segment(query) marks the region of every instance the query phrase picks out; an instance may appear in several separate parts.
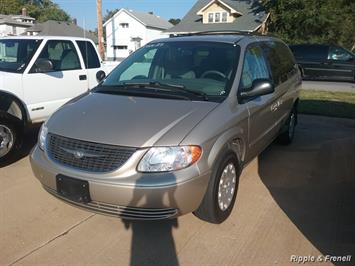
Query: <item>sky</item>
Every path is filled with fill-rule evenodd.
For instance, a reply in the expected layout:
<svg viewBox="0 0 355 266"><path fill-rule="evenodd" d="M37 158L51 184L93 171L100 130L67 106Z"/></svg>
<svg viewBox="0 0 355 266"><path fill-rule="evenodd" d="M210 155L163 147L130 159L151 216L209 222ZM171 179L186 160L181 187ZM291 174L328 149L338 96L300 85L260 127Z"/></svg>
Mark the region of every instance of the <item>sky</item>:
<svg viewBox="0 0 355 266"><path fill-rule="evenodd" d="M106 10L110 10L118 8L125 8L134 10L147 12L152 11L157 15L168 20L171 18L182 18L194 4L197 0L102 0L102 9L103 17L106 13ZM53 0L56 3L72 17L77 19L78 25L87 29L93 30L97 27L96 8L96 0Z"/></svg>

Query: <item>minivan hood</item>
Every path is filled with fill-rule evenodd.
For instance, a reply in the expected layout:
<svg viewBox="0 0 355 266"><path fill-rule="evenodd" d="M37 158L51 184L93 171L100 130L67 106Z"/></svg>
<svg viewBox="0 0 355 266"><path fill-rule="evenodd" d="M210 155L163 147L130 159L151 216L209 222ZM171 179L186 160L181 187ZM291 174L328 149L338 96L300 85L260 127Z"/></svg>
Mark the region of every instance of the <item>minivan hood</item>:
<svg viewBox="0 0 355 266"><path fill-rule="evenodd" d="M134 147L167 146L174 145L178 145L189 132L212 110L219 104L212 102L200 102L154 98L134 97L96 93L91 93L86 96L81 98L73 103L66 104L52 116L47 123L48 128L50 133L56 134L67 137L77 139L106 144Z"/></svg>

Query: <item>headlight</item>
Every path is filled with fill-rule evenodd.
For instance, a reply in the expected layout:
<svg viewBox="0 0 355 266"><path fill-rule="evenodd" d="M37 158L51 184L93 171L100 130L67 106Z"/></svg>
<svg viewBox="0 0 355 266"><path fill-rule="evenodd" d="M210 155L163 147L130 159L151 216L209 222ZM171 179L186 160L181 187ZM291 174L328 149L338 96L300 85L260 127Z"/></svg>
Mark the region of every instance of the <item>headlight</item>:
<svg viewBox="0 0 355 266"><path fill-rule="evenodd" d="M44 124L43 124L40 131L39 138L39 147L44 151L46 147L46 137L47 139L48 130L47 126Z"/></svg>
<svg viewBox="0 0 355 266"><path fill-rule="evenodd" d="M176 147L158 147L150 148L146 154L142 158L137 168L138 172L164 172L180 170L189 166L196 162L200 158L202 151L199 146L180 146Z"/></svg>

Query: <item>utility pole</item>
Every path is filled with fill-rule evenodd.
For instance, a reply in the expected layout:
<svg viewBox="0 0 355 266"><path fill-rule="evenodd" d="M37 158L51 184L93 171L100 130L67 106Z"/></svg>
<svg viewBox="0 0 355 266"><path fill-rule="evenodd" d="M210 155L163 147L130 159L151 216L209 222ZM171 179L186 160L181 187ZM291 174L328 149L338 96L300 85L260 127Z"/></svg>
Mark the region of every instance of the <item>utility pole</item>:
<svg viewBox="0 0 355 266"><path fill-rule="evenodd" d="M105 54L104 50L103 35L103 27L102 10L102 0L96 0L97 9L98 31L98 49L102 60L104 60Z"/></svg>

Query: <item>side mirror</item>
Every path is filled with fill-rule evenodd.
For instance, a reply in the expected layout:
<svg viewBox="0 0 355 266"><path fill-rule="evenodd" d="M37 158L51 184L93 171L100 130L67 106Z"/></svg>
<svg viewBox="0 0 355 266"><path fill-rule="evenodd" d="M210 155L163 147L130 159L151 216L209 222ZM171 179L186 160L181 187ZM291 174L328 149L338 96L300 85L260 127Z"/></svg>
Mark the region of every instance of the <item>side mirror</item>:
<svg viewBox="0 0 355 266"><path fill-rule="evenodd" d="M254 80L252 86L251 90L247 91L244 91L240 93L240 97L243 99L248 99L254 97L270 94L274 92L274 86L270 80L268 79L256 79L258 80Z"/></svg>
<svg viewBox="0 0 355 266"><path fill-rule="evenodd" d="M106 75L107 74L103 71L101 70L97 72L96 75L97 82L99 83L105 79Z"/></svg>
<svg viewBox="0 0 355 266"><path fill-rule="evenodd" d="M35 63L34 65L35 67L35 72L40 73L44 73L49 72L53 70L53 64L50 60L42 58L38 58Z"/></svg>

